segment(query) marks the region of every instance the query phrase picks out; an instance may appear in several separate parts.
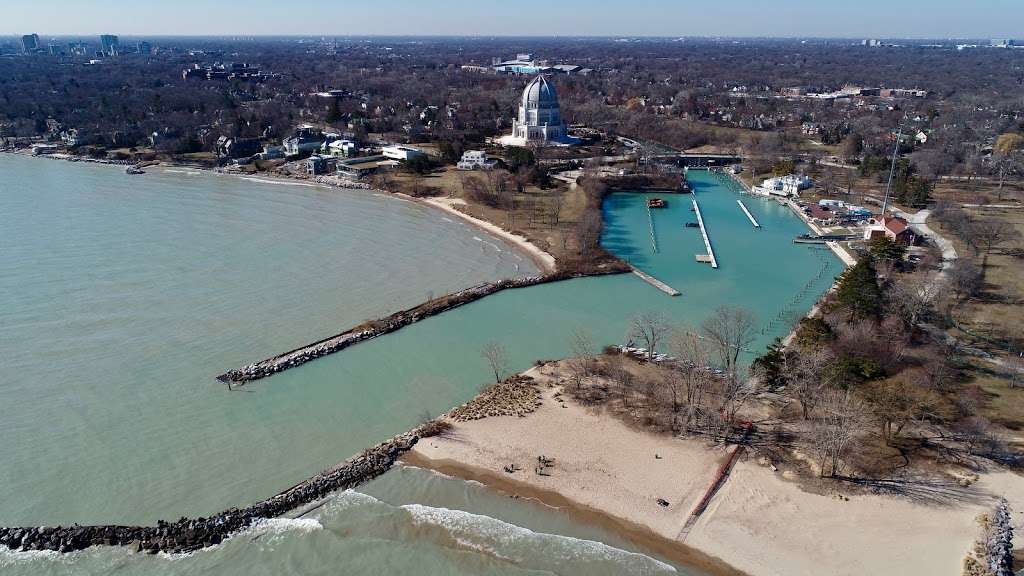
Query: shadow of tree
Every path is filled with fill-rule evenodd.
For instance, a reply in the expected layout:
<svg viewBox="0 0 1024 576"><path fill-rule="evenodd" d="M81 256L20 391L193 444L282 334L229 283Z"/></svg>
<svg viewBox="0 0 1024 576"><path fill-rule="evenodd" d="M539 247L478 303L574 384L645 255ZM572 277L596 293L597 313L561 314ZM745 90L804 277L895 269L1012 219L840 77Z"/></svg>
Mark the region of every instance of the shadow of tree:
<svg viewBox="0 0 1024 576"><path fill-rule="evenodd" d="M947 506L951 505L974 504L984 503L990 499L989 495L977 489L963 486L954 480L945 478L926 477L897 479L867 478L860 478L845 476L835 476L835 480L848 483L870 489L877 493L903 497L920 504Z"/></svg>

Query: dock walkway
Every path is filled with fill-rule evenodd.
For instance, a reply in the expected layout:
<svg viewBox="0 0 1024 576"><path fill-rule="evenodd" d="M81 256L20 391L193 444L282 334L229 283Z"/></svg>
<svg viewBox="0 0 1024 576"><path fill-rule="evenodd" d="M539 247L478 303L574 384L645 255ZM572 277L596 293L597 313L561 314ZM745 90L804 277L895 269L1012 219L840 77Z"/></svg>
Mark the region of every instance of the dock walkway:
<svg viewBox="0 0 1024 576"><path fill-rule="evenodd" d="M710 260L711 267L717 269L718 265L717 260L714 254L710 240L702 216L698 203L695 196L691 198L693 205L694 211L697 217L698 223L707 251L708 256Z"/></svg>
<svg viewBox="0 0 1024 576"><path fill-rule="evenodd" d="M633 274L637 276L649 284L671 296L679 296L681 293L665 283L644 272L634 267L631 267Z"/></svg>
<svg viewBox="0 0 1024 576"><path fill-rule="evenodd" d="M658 248L655 229L654 221L652 211L649 204L647 206L647 211L649 227L650 236L652 247L653 253L658 253Z"/></svg>
<svg viewBox="0 0 1024 576"><path fill-rule="evenodd" d="M751 222L755 228L760 228L760 224L759 224L741 199L737 199L737 202L743 211Z"/></svg>

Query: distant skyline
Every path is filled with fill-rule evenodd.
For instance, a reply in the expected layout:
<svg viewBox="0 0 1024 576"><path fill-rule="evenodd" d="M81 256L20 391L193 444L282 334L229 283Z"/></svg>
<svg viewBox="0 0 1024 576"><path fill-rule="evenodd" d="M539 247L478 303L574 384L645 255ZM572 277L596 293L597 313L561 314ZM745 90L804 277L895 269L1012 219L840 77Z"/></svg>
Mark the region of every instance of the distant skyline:
<svg viewBox="0 0 1024 576"><path fill-rule="evenodd" d="M379 3L357 2L313 3L252 0L242 3L231 0L88 0L48 0L40 2L9 2L0 9L0 35L38 34L42 36L115 34L126 35L328 35L581 36L713 36L897 38L991 38L1024 36L1024 0L859 0L853 3L824 0L733 0L717 3L683 0L525 0L494 2L483 0L394 0Z"/></svg>

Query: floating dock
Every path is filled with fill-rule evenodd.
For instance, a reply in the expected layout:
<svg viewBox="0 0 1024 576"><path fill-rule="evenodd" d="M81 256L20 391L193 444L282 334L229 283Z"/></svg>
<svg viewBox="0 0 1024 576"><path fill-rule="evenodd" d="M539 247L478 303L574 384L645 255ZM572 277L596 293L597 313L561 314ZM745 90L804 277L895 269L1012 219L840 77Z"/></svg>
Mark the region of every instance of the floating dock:
<svg viewBox="0 0 1024 576"><path fill-rule="evenodd" d="M706 247L708 257L712 268L718 269L718 265L702 216L700 209L695 196L692 198L693 208L697 218L699 227Z"/></svg>
<svg viewBox="0 0 1024 576"><path fill-rule="evenodd" d="M648 203L647 207L647 211L649 226L650 237L652 246L653 253L658 253L658 249L655 230L653 216L650 205Z"/></svg>
<svg viewBox="0 0 1024 576"><path fill-rule="evenodd" d="M648 274L641 271L633 267L632 272L641 279L665 293L671 296L679 296L681 293L670 286Z"/></svg>
<svg viewBox="0 0 1024 576"><path fill-rule="evenodd" d="M737 202L743 211L751 222L755 228L760 228L759 224L745 205L741 199L737 199Z"/></svg>

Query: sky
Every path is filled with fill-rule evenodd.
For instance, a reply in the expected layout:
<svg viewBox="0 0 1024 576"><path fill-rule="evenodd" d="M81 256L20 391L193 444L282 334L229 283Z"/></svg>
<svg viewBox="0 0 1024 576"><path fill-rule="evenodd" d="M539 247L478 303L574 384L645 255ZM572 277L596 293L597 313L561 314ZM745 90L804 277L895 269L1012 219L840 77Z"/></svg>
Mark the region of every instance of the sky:
<svg viewBox="0 0 1024 576"><path fill-rule="evenodd" d="M743 36L879 38L991 38L1024 36L1024 0L729 0L714 2L690 0L395 0L372 2L364 0L323 0L319 1L263 0L0 0L0 35L91 35L106 33L125 35L415 35L522 36Z"/></svg>

